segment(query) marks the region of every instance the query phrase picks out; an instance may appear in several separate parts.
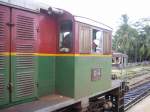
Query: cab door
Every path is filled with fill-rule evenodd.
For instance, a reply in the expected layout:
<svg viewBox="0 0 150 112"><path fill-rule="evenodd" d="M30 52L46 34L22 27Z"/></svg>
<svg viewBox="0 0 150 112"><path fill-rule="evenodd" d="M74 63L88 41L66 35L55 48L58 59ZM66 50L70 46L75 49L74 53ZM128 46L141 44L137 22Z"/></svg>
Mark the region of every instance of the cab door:
<svg viewBox="0 0 150 112"><path fill-rule="evenodd" d="M7 104L9 101L9 91L8 87L9 85L10 69L10 65L9 67L10 63L10 29L8 25L10 21L10 10L9 8L4 6L0 6L0 105Z"/></svg>

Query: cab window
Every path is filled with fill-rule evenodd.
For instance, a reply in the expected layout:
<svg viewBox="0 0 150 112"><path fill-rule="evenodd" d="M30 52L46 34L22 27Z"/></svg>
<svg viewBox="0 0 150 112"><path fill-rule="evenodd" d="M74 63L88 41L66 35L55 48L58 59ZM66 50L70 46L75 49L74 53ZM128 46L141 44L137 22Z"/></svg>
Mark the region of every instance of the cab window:
<svg viewBox="0 0 150 112"><path fill-rule="evenodd" d="M93 29L93 33L92 31L93 36L92 47L92 52L95 53L103 53L103 32L99 30Z"/></svg>
<svg viewBox="0 0 150 112"><path fill-rule="evenodd" d="M72 48L72 22L70 21L63 21L60 26L59 41L59 51L62 52L66 53L71 52Z"/></svg>

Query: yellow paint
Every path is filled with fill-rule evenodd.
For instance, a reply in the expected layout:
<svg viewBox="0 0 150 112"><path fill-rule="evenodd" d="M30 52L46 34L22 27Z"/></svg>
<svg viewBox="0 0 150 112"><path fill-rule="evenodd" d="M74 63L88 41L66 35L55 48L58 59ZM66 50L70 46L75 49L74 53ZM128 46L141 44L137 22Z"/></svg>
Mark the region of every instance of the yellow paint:
<svg viewBox="0 0 150 112"><path fill-rule="evenodd" d="M11 54L8 52L0 52L0 56L9 56Z"/></svg>
<svg viewBox="0 0 150 112"><path fill-rule="evenodd" d="M54 54L40 53L24 53L10 52L12 53L6 52L2 52L1 51L0 56L10 56L23 55L27 55L40 56L94 56L99 57L97 56L102 57L110 57L113 55L109 55L97 54Z"/></svg>

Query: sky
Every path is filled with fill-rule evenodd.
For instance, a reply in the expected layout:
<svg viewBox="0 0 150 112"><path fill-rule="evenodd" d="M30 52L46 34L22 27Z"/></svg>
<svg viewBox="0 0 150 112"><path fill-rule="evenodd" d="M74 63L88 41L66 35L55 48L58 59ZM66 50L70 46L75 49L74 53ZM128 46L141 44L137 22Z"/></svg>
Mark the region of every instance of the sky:
<svg viewBox="0 0 150 112"><path fill-rule="evenodd" d="M150 17L150 0L39 0L39 1L50 5L50 6L64 9L76 15L87 17L101 22L107 25L108 25L114 29L114 31L117 29L120 24L121 20L120 19L122 14L127 14L129 18L130 22L135 21L141 18Z"/></svg>

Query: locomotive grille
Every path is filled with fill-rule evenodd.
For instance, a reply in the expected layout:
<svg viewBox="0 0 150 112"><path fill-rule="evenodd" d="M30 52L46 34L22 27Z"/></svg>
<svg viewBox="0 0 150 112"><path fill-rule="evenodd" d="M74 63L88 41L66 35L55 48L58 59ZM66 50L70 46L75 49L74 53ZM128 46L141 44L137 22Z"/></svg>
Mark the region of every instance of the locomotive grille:
<svg viewBox="0 0 150 112"><path fill-rule="evenodd" d="M5 35L4 34L4 12L0 12L0 40L2 37L3 39Z"/></svg>
<svg viewBox="0 0 150 112"><path fill-rule="evenodd" d="M33 66L35 65L33 59L34 61L33 57L34 58L32 55L28 55L24 54L26 55L21 54L21 56L17 55L16 60L16 68L18 69L22 69L20 68L25 69L27 69L32 70L30 69L34 70L35 67Z"/></svg>
<svg viewBox="0 0 150 112"><path fill-rule="evenodd" d="M5 28L4 23L5 23L4 20L5 22L4 17L4 12L0 12L0 52L4 52L5 50L4 40L3 42L4 38L5 40L4 35L5 37L4 33L4 28L5 30L4 26Z"/></svg>
<svg viewBox="0 0 150 112"><path fill-rule="evenodd" d="M33 80L32 75L34 72L30 71L26 72L19 72L15 75L17 75L17 84L16 82L17 86L17 92L16 96L18 97L22 97L32 95L33 93L34 88L34 84Z"/></svg>
<svg viewBox="0 0 150 112"><path fill-rule="evenodd" d="M4 56L0 56L0 70L4 70L5 60L4 62L5 58Z"/></svg>
<svg viewBox="0 0 150 112"><path fill-rule="evenodd" d="M17 38L20 39L29 40L34 39L34 19L32 18L19 15L17 17L17 25L16 23L17 27Z"/></svg>
<svg viewBox="0 0 150 112"><path fill-rule="evenodd" d="M4 85L5 83L4 80L5 82L4 78L4 74L1 72L4 70L5 60L4 62L5 57L4 56L0 56L0 99L2 99L4 95L4 91L5 87L4 89L5 85Z"/></svg>
<svg viewBox="0 0 150 112"><path fill-rule="evenodd" d="M18 52L23 52L34 53L34 48L32 44L20 44L22 45L17 45L16 50Z"/></svg>
<svg viewBox="0 0 150 112"><path fill-rule="evenodd" d="M4 44L1 44L0 42L0 52L5 52L5 48Z"/></svg>
<svg viewBox="0 0 150 112"><path fill-rule="evenodd" d="M33 96L35 92L35 79L34 81L36 67L35 66L35 58L36 58L33 53L35 53L35 46L34 42L35 34L34 36L35 31L34 24L34 18L30 17L23 16L21 15L17 15L16 22L16 53L17 51L16 58L16 93L16 98L22 98L26 97Z"/></svg>
<svg viewBox="0 0 150 112"><path fill-rule="evenodd" d="M4 97L3 98L4 94L4 88L5 87L4 83L5 85L4 80L4 74L0 74L0 99L3 99Z"/></svg>
<svg viewBox="0 0 150 112"><path fill-rule="evenodd" d="M6 78L5 74L6 76L5 71L6 70L5 67L6 67L5 62L5 56L1 55L0 56L0 101L1 101L5 100L4 96L5 90L5 79L6 81L5 76ZM0 53L3 52L5 52L6 51L5 46L6 45L5 42L6 38L5 37L5 25L4 24L6 20L5 19L5 12L1 12L0 10Z"/></svg>

